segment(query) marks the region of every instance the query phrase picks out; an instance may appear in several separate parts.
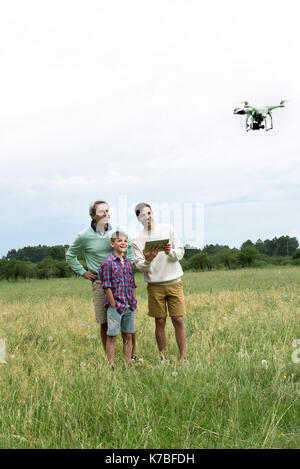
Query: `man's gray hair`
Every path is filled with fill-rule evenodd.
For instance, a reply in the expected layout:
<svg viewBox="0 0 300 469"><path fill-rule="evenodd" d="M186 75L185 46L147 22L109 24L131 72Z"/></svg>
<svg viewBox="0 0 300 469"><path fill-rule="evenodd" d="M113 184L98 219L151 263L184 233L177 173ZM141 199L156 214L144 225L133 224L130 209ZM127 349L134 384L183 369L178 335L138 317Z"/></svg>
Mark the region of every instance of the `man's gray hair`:
<svg viewBox="0 0 300 469"><path fill-rule="evenodd" d="M128 239L128 235L124 232L120 231L116 231L114 232L113 232L110 239L114 242L117 238L119 238L124 237Z"/></svg>
<svg viewBox="0 0 300 469"><path fill-rule="evenodd" d="M138 203L135 208L135 213L138 218L142 210L146 207L150 208L151 212L152 211L151 206L148 204L144 202L140 202L142 203Z"/></svg>
<svg viewBox="0 0 300 469"><path fill-rule="evenodd" d="M92 218L96 213L96 206L99 204L106 204L109 208L109 204L105 201L101 200L97 200L93 202L92 202L89 207L89 214Z"/></svg>

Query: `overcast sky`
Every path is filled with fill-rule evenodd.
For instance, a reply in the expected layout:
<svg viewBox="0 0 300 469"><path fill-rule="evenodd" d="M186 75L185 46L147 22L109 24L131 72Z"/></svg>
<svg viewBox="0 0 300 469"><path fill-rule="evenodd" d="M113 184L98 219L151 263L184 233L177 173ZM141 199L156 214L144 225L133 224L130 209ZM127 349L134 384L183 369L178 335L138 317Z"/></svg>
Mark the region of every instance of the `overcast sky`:
<svg viewBox="0 0 300 469"><path fill-rule="evenodd" d="M299 215L300 209L299 100L300 67L299 62L299 2L289 0L284 2L275 0L243 2L236 0L201 2L197 0L58 0L12 0L0 3L0 172L0 212L1 234L0 258L10 249L39 244L70 244L79 231L89 224L88 207L91 200L100 198L112 202L112 220L126 217L130 221L134 204L143 200L155 204L204 205L204 244L216 243L239 247L248 237L254 241L287 234L300 238ZM273 111L274 129L268 132L262 130L245 133L245 117L233 115L233 108L245 99L254 105L279 103L281 99L288 99L286 108Z"/></svg>

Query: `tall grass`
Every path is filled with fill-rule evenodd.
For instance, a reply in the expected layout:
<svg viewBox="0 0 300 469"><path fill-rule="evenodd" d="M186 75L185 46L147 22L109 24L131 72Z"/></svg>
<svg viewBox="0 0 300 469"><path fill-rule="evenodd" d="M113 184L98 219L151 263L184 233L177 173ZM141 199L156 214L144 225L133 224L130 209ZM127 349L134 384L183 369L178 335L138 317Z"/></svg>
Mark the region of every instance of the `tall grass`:
<svg viewBox="0 0 300 469"><path fill-rule="evenodd" d="M126 368L119 339L117 344L115 373L110 370L100 342L98 327L95 323L89 282L80 278L49 280L34 280L16 283L0 282L0 337L5 338L7 347L7 364L0 365L0 448L278 448L297 448L300 441L300 386L300 363L292 363L293 340L300 337L300 268L265 269L204 273L186 273L183 278L187 310L185 320L188 342L189 365L183 366L177 361L178 353L171 322L167 320L168 353L171 359L171 365L161 366L155 343L153 319L148 317L146 288L141 275L136 276L139 305L136 317L137 335L137 354L145 360L134 367Z"/></svg>

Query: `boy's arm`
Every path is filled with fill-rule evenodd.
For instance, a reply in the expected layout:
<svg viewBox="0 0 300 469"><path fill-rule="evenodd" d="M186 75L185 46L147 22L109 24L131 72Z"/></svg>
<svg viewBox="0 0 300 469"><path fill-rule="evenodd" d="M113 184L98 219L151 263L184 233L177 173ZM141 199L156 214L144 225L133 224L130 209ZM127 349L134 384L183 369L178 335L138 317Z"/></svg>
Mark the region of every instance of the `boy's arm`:
<svg viewBox="0 0 300 469"><path fill-rule="evenodd" d="M104 262L99 268L99 276L101 280L102 284L102 287L106 295L107 299L109 303L112 308L116 308L116 304L112 291L111 286L112 288L112 274L111 263L109 262Z"/></svg>
<svg viewBox="0 0 300 469"><path fill-rule="evenodd" d="M101 281L102 285L102 287L105 291L108 290L112 291L111 290L112 285L111 280L112 275L111 274L111 265L109 262L105 261L99 268L99 277Z"/></svg>
<svg viewBox="0 0 300 469"><path fill-rule="evenodd" d="M113 294L111 288L104 288L104 290L108 300L111 307L114 308L116 307L115 298L114 300Z"/></svg>

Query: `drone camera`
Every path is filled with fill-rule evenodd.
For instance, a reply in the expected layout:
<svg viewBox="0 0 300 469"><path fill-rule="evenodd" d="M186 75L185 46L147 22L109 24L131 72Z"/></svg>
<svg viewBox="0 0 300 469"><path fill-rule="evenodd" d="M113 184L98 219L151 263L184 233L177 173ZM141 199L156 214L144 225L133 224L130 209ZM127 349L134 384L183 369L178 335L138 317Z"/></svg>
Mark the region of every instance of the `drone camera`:
<svg viewBox="0 0 300 469"><path fill-rule="evenodd" d="M253 128L252 126L253 130L255 130L264 129L264 125L259 123L260 122L253 122Z"/></svg>

